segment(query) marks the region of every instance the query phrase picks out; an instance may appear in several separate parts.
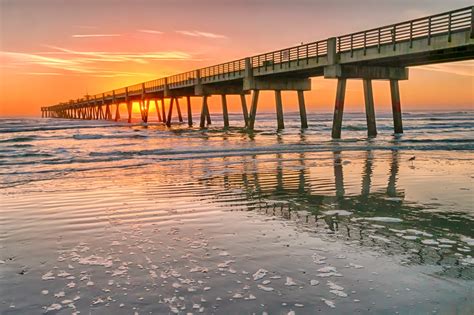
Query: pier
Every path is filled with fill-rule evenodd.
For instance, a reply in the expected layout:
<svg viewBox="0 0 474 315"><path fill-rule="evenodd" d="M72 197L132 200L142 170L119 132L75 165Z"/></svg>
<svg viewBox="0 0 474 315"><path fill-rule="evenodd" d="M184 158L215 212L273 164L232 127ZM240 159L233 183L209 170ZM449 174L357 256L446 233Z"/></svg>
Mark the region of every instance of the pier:
<svg viewBox="0 0 474 315"><path fill-rule="evenodd" d="M337 80L332 131L332 138L340 138L343 120L346 80L361 80L364 93L368 137L375 137L377 133L372 84L373 80L386 80L391 93L394 133L403 133L403 127L399 81L409 79L409 67L431 64L469 60L474 59L474 5L464 8L394 24L261 54L133 85L41 108L42 117L73 119L120 120L120 106L127 106L128 119L131 123L133 102L139 102L142 122L149 122L149 108L155 105L157 114L156 120L171 128L173 116L181 123L185 123L179 102L186 103L186 124L193 127L191 97L201 99L199 127L205 128L212 123L207 98L218 95L221 99L224 127L229 128L227 95L240 95L242 118L248 131L254 131L260 91L269 90L275 93L277 129L284 129L284 110L281 95L281 91L295 91L298 102L302 129L308 128L304 92L311 89L311 77L320 77ZM249 108L245 99L251 93L251 102Z"/></svg>

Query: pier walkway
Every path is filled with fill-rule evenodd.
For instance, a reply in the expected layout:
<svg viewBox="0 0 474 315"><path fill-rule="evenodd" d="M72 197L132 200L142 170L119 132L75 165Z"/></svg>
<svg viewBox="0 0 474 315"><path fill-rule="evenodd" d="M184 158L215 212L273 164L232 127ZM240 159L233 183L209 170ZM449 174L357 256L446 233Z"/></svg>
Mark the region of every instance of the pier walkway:
<svg viewBox="0 0 474 315"><path fill-rule="evenodd" d="M377 135L372 85L372 80L388 80L390 86L395 134L403 132L399 85L399 80L406 80L410 77L408 67L474 59L474 5L452 11L359 32L261 54L133 85L41 108L42 117L53 117L71 119L89 119L120 120L120 106L127 105L129 123L131 121L133 102L139 102L142 121L149 121L149 108L153 102L156 107L158 121L171 126L174 107L179 121L184 122L179 100L185 98L187 105L187 123L192 126L191 96L203 98L199 126L204 128L211 123L207 97L219 94L221 98L224 127L229 127L229 121L226 95L241 95L242 117L248 130L254 130L260 90L274 90L278 130L284 128L284 116L281 91L297 91L302 128L308 128L305 105L304 92L311 89L311 76L337 80L337 87L332 132L332 138L340 138L344 107L346 84L347 79L358 79L363 81L368 137ZM250 108L247 107L245 94L252 94ZM165 109L165 99L169 99L169 107Z"/></svg>

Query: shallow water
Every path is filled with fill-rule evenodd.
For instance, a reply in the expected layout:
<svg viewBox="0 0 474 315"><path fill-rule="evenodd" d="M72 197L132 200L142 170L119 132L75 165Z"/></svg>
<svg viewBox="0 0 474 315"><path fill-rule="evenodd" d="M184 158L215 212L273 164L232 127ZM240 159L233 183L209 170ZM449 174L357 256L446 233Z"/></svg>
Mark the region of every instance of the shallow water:
<svg viewBox="0 0 474 315"><path fill-rule="evenodd" d="M378 120L379 136L375 139L366 139L363 114L346 114L342 141L329 140L331 114L310 114L310 130L300 133L296 114L286 115L286 130L276 134L274 114L261 114L254 134L243 133L239 114L232 115L232 129L223 132L216 115L215 126L206 131L177 126L170 130L155 124L150 125L49 119L0 119L0 314L72 313L163 314L169 313L288 314L354 314L473 314L474 269L473 148L474 113L413 113L405 115L405 136L391 136L391 116L382 114Z"/></svg>

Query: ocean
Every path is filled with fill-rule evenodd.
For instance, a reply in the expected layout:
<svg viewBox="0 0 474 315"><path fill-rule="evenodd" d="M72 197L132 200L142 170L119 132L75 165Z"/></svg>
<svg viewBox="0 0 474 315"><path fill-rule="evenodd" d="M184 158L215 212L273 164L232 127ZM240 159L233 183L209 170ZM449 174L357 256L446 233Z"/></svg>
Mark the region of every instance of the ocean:
<svg viewBox="0 0 474 315"><path fill-rule="evenodd" d="M365 113L345 113L341 140L331 140L332 113L308 113L309 130L299 130L299 113L285 113L285 129L277 133L275 113L258 113L254 133L245 132L241 114L230 113L230 128L224 131L220 114L211 115L213 123L208 129L190 128L184 123L167 128L158 123L118 122L10 117L0 118L0 314L355 314L474 314L474 166L474 111L461 112L408 112L403 114L404 135L394 135L391 113L377 113L377 138L367 138Z"/></svg>

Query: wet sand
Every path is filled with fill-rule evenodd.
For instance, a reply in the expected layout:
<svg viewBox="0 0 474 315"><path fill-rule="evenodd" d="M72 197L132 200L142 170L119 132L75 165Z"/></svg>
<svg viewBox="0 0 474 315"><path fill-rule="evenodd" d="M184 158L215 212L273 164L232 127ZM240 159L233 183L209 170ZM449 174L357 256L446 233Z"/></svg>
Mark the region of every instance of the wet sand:
<svg viewBox="0 0 474 315"><path fill-rule="evenodd" d="M474 314L473 292L474 268L473 180L472 155L471 151L370 151L259 154L254 156L188 159L147 164L142 167L121 168L64 173L59 177L6 188L1 190L0 235L0 314L32 314L45 312L53 314L89 313L142 314L192 313L217 314L377 314Z"/></svg>

